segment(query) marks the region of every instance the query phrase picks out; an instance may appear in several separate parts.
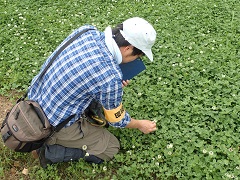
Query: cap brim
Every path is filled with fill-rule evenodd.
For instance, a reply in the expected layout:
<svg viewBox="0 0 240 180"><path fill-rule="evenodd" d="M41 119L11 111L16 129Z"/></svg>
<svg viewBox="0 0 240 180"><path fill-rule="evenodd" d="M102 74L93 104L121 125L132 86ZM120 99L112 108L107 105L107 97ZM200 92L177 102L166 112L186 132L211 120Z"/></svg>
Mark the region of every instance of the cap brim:
<svg viewBox="0 0 240 180"><path fill-rule="evenodd" d="M153 55L151 49L149 50L145 50L141 52L145 52L143 53L148 57L151 62L153 61Z"/></svg>

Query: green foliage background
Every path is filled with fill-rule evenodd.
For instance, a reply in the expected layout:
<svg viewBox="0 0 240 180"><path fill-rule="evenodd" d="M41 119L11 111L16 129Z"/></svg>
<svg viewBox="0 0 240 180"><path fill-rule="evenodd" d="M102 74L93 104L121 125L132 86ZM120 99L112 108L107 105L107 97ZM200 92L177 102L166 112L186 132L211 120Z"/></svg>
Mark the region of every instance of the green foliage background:
<svg viewBox="0 0 240 180"><path fill-rule="evenodd" d="M144 135L136 130L109 128L113 133L120 138L122 150L113 161L98 166L86 164L82 161L75 163L65 163L52 166L45 171L38 166L38 162L34 161L28 154L13 153L1 145L0 168L0 177L6 178L15 161L20 161L29 171L29 175L25 176L20 173L15 175L22 178L37 179L97 179L238 179L240 175L239 135L240 131L240 90L240 72L239 68L240 60L240 0L140 0L104 0L87 1L72 0L66 1L40 0L36 1L30 0L0 0L0 94L7 95L12 91L25 92L31 80L38 72L43 62L67 35L80 26L87 24L92 24L103 30L108 25L113 26L130 17L139 16L149 20L157 31L157 40L153 49L155 62L151 63L146 59L144 59L147 69L133 80L130 86L125 88L124 105L133 117L140 119L153 119L157 121L158 129L155 133ZM21 172L21 168L16 169Z"/></svg>

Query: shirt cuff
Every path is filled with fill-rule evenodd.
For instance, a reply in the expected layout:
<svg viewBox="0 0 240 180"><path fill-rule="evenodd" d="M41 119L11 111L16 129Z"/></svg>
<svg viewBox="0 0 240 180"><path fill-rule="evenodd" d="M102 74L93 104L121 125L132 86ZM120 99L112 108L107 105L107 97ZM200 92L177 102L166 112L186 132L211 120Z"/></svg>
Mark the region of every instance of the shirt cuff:
<svg viewBox="0 0 240 180"><path fill-rule="evenodd" d="M130 115L129 115L126 111L125 116L122 120L118 122L112 123L109 122L109 126L110 125L117 128L125 128L127 125L128 124L130 123L131 119Z"/></svg>

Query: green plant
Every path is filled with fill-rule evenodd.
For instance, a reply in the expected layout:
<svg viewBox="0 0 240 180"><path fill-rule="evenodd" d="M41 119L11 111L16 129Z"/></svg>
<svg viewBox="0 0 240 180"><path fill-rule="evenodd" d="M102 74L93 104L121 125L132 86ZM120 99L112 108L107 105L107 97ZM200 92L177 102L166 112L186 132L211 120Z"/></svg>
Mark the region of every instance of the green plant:
<svg viewBox="0 0 240 180"><path fill-rule="evenodd" d="M78 162L64 163L51 166L45 171L38 167L38 163L26 155L10 152L5 147L1 148L0 165L0 176L5 177L12 167L15 160L20 161L29 168L29 178L72 179L237 179L240 175L239 135L240 129L239 124L240 94L239 90L240 28L240 2L236 0L221 1L217 0L200 0L196 1L184 0L169 0L165 1L159 0L112 1L108 0L84 1L71 0L67 2L62 0L56 2L52 0L40 1L1 1L0 2L0 29L1 33L0 42L0 94L5 95L12 90L18 91L23 93L27 88L31 80L38 72L43 62L66 36L74 29L84 24L94 24L102 31L108 25L112 26L130 17L137 16L143 17L152 23L158 34L156 43L153 49L154 59L153 64L144 58L147 69L133 80L129 86L124 89L124 105L132 117L140 119L153 119L157 121L158 131L145 136L136 130L108 128L111 132L120 138L121 150L114 160L100 165L90 165L81 160ZM31 163L26 162L27 157Z"/></svg>

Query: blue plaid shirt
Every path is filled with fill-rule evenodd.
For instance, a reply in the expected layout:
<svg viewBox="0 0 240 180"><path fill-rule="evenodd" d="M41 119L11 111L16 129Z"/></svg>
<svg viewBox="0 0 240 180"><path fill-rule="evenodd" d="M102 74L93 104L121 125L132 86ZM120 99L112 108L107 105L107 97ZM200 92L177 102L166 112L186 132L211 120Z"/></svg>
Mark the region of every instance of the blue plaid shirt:
<svg viewBox="0 0 240 180"><path fill-rule="evenodd" d="M30 88L29 86L28 98L39 103L49 120L51 125L55 126L65 120L72 115L75 115L66 126L69 126L79 119L85 110L89 105L93 99L97 100L103 105L105 109L113 109L119 106L122 101L123 90L122 89L122 73L116 61L108 49L105 42L105 36L103 32L99 32L95 27L87 25L76 30L65 39L46 61L43 65L39 74L33 79ZM74 41L60 53L44 75L42 79L38 80L36 79L48 63L52 57L63 44L65 42L77 33L86 28L94 28L94 30L89 30ZM109 124L115 127L125 127L130 121L130 117L127 112L124 117L120 122Z"/></svg>

